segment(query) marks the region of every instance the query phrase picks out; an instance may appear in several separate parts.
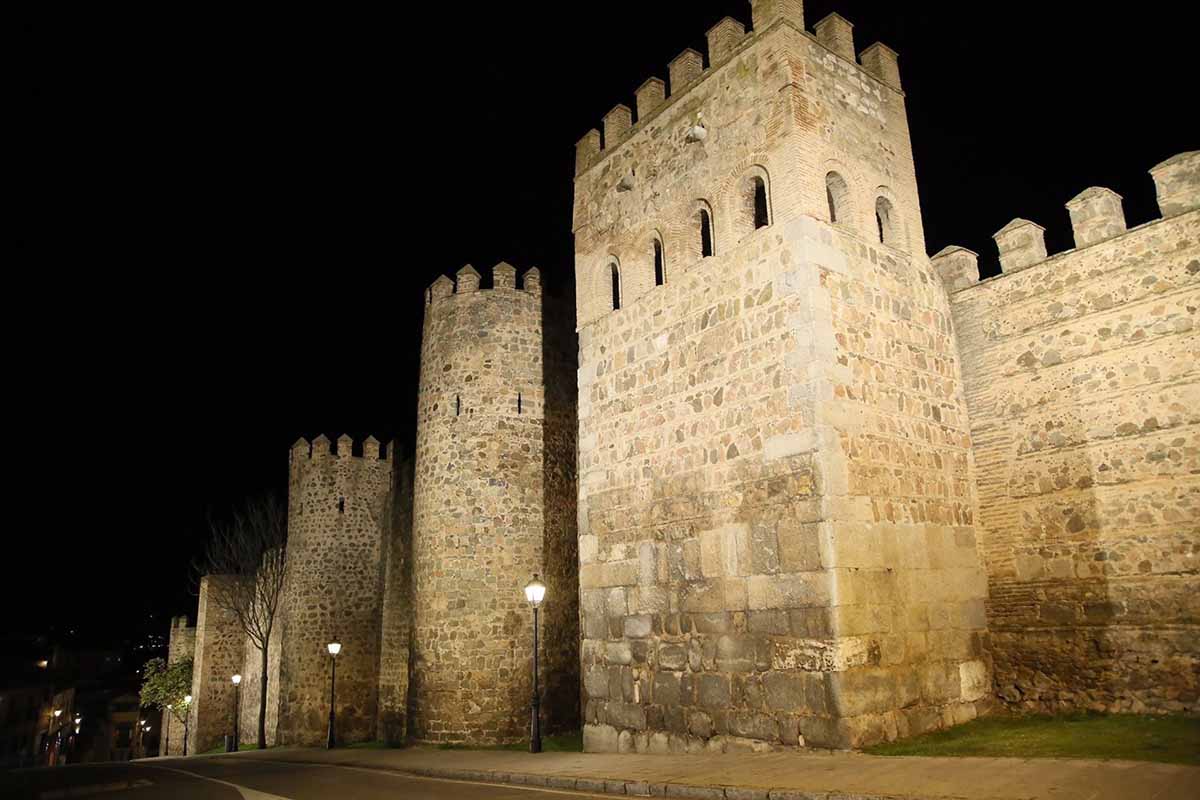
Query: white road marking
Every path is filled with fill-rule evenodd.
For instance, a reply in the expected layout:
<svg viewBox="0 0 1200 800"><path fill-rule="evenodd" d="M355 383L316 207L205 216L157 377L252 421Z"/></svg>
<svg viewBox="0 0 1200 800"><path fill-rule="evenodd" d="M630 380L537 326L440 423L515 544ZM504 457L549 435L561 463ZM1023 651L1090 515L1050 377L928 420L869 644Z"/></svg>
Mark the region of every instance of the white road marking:
<svg viewBox="0 0 1200 800"><path fill-rule="evenodd" d="M146 764L139 764L136 766L147 768L165 770L212 782L232 788L238 791L245 800L292 800L285 797L252 789L229 782L210 777L202 774L176 768Z"/></svg>

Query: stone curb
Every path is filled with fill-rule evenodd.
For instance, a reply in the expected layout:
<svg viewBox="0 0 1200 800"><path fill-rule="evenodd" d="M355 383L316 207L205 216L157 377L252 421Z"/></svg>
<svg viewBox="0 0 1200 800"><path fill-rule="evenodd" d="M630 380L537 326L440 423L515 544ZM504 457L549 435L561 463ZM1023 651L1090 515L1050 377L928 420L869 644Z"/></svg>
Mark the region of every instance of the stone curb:
<svg viewBox="0 0 1200 800"><path fill-rule="evenodd" d="M899 794L861 794L838 792L809 791L784 788L763 789L720 785L696 785L599 778L574 777L531 773L507 772L434 767L386 768L386 770L427 777L516 785L524 785L626 796L684 798L695 800L947 800L948 796L934 796ZM380 769L379 765L372 765L368 768Z"/></svg>
<svg viewBox="0 0 1200 800"><path fill-rule="evenodd" d="M682 798L697 800L967 800L962 795L868 794L801 790L792 788L756 788L721 785L697 785L604 778L562 776L539 773L526 773L441 767L393 766L361 761L347 761L335 762L311 759L264 759L282 763L300 763L335 767L339 766L443 779L573 790L624 796Z"/></svg>

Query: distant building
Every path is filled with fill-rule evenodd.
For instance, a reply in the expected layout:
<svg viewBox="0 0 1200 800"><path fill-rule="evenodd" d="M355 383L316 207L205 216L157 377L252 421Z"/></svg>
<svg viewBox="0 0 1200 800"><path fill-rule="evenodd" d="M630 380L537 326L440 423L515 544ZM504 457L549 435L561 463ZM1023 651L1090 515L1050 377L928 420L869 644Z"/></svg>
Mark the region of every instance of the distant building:
<svg viewBox="0 0 1200 800"><path fill-rule="evenodd" d="M37 763L38 747L41 740L39 732L46 721L45 714L46 688L39 686L26 686L0 690L0 768L30 766Z"/></svg>

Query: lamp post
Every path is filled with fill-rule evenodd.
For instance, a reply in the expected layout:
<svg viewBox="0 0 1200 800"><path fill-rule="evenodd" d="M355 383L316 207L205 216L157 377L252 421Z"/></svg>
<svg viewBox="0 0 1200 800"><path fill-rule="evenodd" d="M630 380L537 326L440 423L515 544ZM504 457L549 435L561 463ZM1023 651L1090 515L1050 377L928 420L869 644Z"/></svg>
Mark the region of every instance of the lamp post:
<svg viewBox="0 0 1200 800"><path fill-rule="evenodd" d="M62 713L62 709L53 709L50 722L48 723L47 740L47 762L49 766L56 766L57 758L57 753L54 736L54 725L58 720Z"/></svg>
<svg viewBox="0 0 1200 800"><path fill-rule="evenodd" d="M183 703L184 705L184 739L182 756L186 757L188 753L189 727L190 725L190 704L192 701L192 697L190 694L185 696Z"/></svg>
<svg viewBox="0 0 1200 800"><path fill-rule="evenodd" d="M240 748L239 744L240 732L240 684L243 677L239 674L234 674L231 679L235 689L234 719L233 722L233 748L236 753Z"/></svg>
<svg viewBox="0 0 1200 800"><path fill-rule="evenodd" d="M540 753L542 749L540 725L540 696L538 678L538 610L545 596L546 587L535 573L532 581L527 584L524 589L525 596L533 611L533 649L532 672L533 683L532 696L532 711L530 753Z"/></svg>
<svg viewBox="0 0 1200 800"><path fill-rule="evenodd" d="M333 749L335 746L335 698L336 676L336 658L339 653L341 648L341 644L335 640L327 645L327 649L331 657L331 682L330 699L329 722L327 744L327 749Z"/></svg>
<svg viewBox="0 0 1200 800"><path fill-rule="evenodd" d="M168 712L164 715L163 722L163 735L164 739L163 746L163 755L170 757L169 742L169 736L173 714L173 704L167 704L166 708Z"/></svg>
<svg viewBox="0 0 1200 800"><path fill-rule="evenodd" d="M74 718L74 730L69 734L67 744L68 762L74 758L79 744L79 736L81 731L82 715L76 714Z"/></svg>

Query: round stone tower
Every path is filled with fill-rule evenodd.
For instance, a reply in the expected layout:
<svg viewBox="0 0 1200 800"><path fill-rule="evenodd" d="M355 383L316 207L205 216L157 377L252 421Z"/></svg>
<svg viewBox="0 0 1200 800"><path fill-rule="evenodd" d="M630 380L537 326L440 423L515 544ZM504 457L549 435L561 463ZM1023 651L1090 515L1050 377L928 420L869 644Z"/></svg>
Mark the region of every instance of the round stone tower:
<svg viewBox="0 0 1200 800"><path fill-rule="evenodd" d="M573 512L567 522L561 510L575 507L570 481L558 481L553 474L560 445L547 424L541 284L537 269L529 269L517 289L514 267L501 262L493 270L493 289L480 290L480 275L468 265L457 272L457 286L443 275L427 290L422 344L413 505L413 596L414 622L410 730L418 741L496 743L519 741L529 734L531 687L531 614L521 590L536 572L548 585L542 640L543 690L552 696L556 685L577 674L577 596ZM542 704L547 728L555 727L556 705L577 705L577 696L559 704L549 695Z"/></svg>
<svg viewBox="0 0 1200 800"><path fill-rule="evenodd" d="M343 645L337 663L337 738L344 743L374 739L376 732L379 672L384 548L391 524L393 476L392 451L383 460L379 441L369 436L358 455L350 436L339 436L335 450L323 434L309 443L302 438L293 445L290 457L287 562L288 571L282 602L278 689L278 744L314 745L326 742L329 709L330 659L326 645L335 639Z"/></svg>

